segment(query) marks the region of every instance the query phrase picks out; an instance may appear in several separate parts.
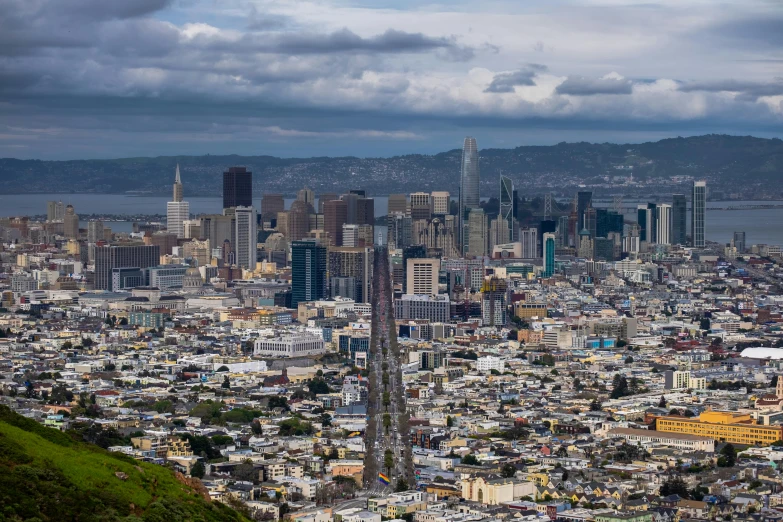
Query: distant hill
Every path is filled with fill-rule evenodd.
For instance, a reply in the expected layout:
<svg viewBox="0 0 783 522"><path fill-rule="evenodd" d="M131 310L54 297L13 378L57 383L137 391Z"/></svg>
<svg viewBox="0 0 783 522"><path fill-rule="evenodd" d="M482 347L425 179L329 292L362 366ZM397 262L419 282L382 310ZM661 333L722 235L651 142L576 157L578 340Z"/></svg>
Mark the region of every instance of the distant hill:
<svg viewBox="0 0 783 522"><path fill-rule="evenodd" d="M190 521L240 521L247 520L235 511L219 503L206 500L193 488L176 478L173 472L164 467L139 462L127 456L108 452L96 446L74 441L69 435L41 425L15 413L5 406L0 406L0 503L2 520L71 521L179 522Z"/></svg>
<svg viewBox="0 0 783 522"><path fill-rule="evenodd" d="M166 196L170 193L176 164L180 163L186 196L219 196L222 189L222 172L227 166L246 165L254 174L254 193L278 192L290 195L305 185L320 193L340 193L351 188L363 188L373 195L416 191L447 190L456 195L459 181L460 149L432 155L410 155L385 158L328 157L308 158L278 158L270 156L187 156L98 160L52 161L0 159L0 193L27 193L68 192L121 193L132 191ZM696 137L667 139L639 144L619 144L563 143L551 146L523 146L511 149L480 149L480 165L483 195L495 195L498 191L497 177L501 172L513 179L521 195L546 192L572 194L576 186L585 185L599 193L612 193L619 182L617 178L633 174L635 180L659 180L661 190L682 190L670 185L672 175L708 179L712 193L723 192L743 197L780 195L781 189L767 184L783 178L783 140L721 135L706 135ZM649 194L649 188L631 188L623 189L628 193Z"/></svg>

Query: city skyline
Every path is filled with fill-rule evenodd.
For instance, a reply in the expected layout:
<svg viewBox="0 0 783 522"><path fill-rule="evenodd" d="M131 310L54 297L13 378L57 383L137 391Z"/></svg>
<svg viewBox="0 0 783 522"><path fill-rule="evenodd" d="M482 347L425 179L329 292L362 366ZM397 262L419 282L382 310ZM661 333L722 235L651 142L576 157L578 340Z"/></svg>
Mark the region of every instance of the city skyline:
<svg viewBox="0 0 783 522"><path fill-rule="evenodd" d="M75 159L201 153L280 154L288 156L347 155L387 156L407 152L434 153L467 133L480 134L485 146L501 147L583 140L625 142L717 132L779 137L783 89L775 64L782 45L775 35L781 15L774 2L759 0L706 7L699 1L536 2L452 3L448 9L438 5L328 2L266 3L149 0L117 4L85 0L69 13L59 2L13 0L0 5L5 50L0 157Z"/></svg>

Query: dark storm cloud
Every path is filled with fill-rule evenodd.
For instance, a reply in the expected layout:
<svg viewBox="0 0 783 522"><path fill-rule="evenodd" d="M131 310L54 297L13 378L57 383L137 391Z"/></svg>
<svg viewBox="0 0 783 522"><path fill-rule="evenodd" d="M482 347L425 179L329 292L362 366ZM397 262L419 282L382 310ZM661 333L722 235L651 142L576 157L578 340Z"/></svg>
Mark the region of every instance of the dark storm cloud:
<svg viewBox="0 0 783 522"><path fill-rule="evenodd" d="M739 99L746 101L754 101L761 97L783 95L783 79L779 78L772 82L760 82L733 80L690 82L683 84L678 89L683 92L735 92L739 93Z"/></svg>
<svg viewBox="0 0 783 522"><path fill-rule="evenodd" d="M546 66L539 64L529 64L524 69L496 74L488 87L483 91L487 93L513 93L516 86L531 86L536 85L534 79L538 73L546 71Z"/></svg>
<svg viewBox="0 0 783 522"><path fill-rule="evenodd" d="M756 49L783 49L783 11L779 10L774 13L768 13L764 16L750 17L739 17L732 20L708 27L705 33L712 38L728 38L741 45Z"/></svg>
<svg viewBox="0 0 783 522"><path fill-rule="evenodd" d="M632 94L633 86L631 81L627 79L603 78L589 78L578 76L569 76L564 82L557 86L556 90L556 94L578 96L588 96L605 94L614 95L627 95Z"/></svg>

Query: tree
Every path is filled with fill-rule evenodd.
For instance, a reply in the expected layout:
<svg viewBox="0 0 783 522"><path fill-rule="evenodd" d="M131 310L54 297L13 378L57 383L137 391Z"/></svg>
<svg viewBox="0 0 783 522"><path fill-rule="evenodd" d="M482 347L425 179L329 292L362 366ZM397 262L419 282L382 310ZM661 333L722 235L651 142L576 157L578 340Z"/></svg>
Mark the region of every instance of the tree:
<svg viewBox="0 0 783 522"><path fill-rule="evenodd" d="M600 411L602 410L602 406L598 399L596 398L595 400L594 398L590 405L590 411Z"/></svg>
<svg viewBox="0 0 783 522"><path fill-rule="evenodd" d="M396 484L395 488L395 492L403 492L408 490L409 488L407 481L402 478L399 478Z"/></svg>
<svg viewBox="0 0 783 522"><path fill-rule="evenodd" d="M507 478L513 478L515 475L517 471L516 467L509 463L506 463L502 468L501 473L502 477Z"/></svg>
<svg viewBox="0 0 783 522"><path fill-rule="evenodd" d="M660 398L658 405L658 407L663 408L667 407L666 406L666 401L665 396L662 395Z"/></svg>
<svg viewBox="0 0 783 522"><path fill-rule="evenodd" d="M385 430L388 435L389 430L391 426L391 415L388 413L384 413L382 422Z"/></svg>
<svg viewBox="0 0 783 522"><path fill-rule="evenodd" d="M737 457L737 453L735 447L731 443L727 443L720 451L718 461L718 467L733 467L736 463Z"/></svg>
<svg viewBox="0 0 783 522"><path fill-rule="evenodd" d="M472 465L477 466L481 465L481 463L474 454L468 454L464 456L463 456L461 460L461 463L465 465Z"/></svg>
<svg viewBox="0 0 783 522"><path fill-rule="evenodd" d="M453 427L454 425L454 421L452 417L447 415L446 422L447 427Z"/></svg>
<svg viewBox="0 0 783 522"><path fill-rule="evenodd" d="M195 463L191 469L190 473L191 477L199 478L200 479L204 477L206 471L203 463L200 460Z"/></svg>
<svg viewBox="0 0 783 522"><path fill-rule="evenodd" d="M388 409L391 404L391 400L389 392L383 392L382 401L387 412L389 410Z"/></svg>
<svg viewBox="0 0 783 522"><path fill-rule="evenodd" d="M391 450L387 449L384 454L384 466L387 470L391 470L394 466L394 458L393 454Z"/></svg>
<svg viewBox="0 0 783 522"><path fill-rule="evenodd" d="M308 383L308 388L311 393L316 394L327 394L331 392L330 388L326 382L323 378L315 378Z"/></svg>
<svg viewBox="0 0 783 522"><path fill-rule="evenodd" d="M633 364L634 360L635 359L631 356L628 356L625 360L625 364Z"/></svg>
<svg viewBox="0 0 783 522"><path fill-rule="evenodd" d="M217 369L216 372L220 373L221 372L228 372L229 370L229 368L227 366L223 365Z"/></svg>
<svg viewBox="0 0 783 522"><path fill-rule="evenodd" d="M711 323L709 319L707 318L702 318L700 321L700 330L710 330L711 328Z"/></svg>
<svg viewBox="0 0 783 522"><path fill-rule="evenodd" d="M616 374L613 383L613 389L610 395L611 399L617 399L625 396L630 394L628 383L626 378L620 374Z"/></svg>
<svg viewBox="0 0 783 522"><path fill-rule="evenodd" d="M774 375L771 380L769 386L773 388L776 388L778 383L778 375Z"/></svg>
<svg viewBox="0 0 783 522"><path fill-rule="evenodd" d="M660 496L664 497L676 494L685 499L689 498L689 491L686 484L680 476L671 476L660 486Z"/></svg>
<svg viewBox="0 0 783 522"><path fill-rule="evenodd" d="M221 388L226 389L230 389L231 385L230 386L230 381L228 376L225 376L223 381L221 385Z"/></svg>

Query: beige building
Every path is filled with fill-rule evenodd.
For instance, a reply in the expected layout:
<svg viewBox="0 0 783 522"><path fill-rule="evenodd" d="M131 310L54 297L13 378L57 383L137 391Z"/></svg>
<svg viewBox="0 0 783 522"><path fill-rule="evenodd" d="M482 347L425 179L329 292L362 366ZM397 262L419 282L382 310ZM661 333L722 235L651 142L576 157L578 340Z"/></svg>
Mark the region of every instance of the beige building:
<svg viewBox="0 0 783 522"><path fill-rule="evenodd" d="M517 480L509 478L490 479L488 480L482 477L475 477L468 479L462 479L462 496L464 499L490 505L495 505L512 501L527 496L534 497L536 492L535 484L531 482Z"/></svg>
<svg viewBox="0 0 783 522"><path fill-rule="evenodd" d="M407 260L407 278L406 293L410 295L438 295L438 278L440 267L440 260L436 258L413 258Z"/></svg>

